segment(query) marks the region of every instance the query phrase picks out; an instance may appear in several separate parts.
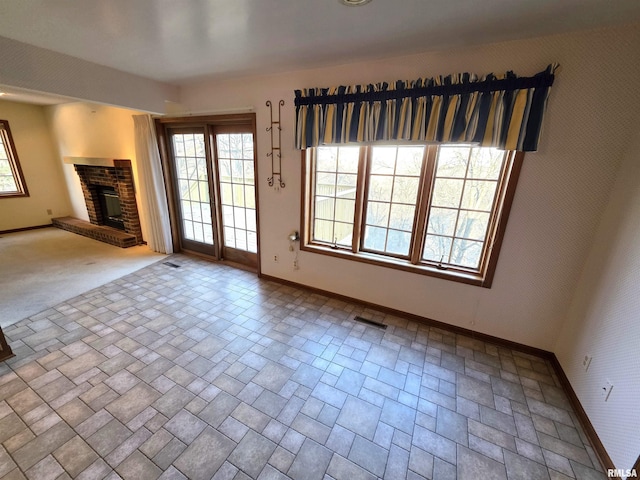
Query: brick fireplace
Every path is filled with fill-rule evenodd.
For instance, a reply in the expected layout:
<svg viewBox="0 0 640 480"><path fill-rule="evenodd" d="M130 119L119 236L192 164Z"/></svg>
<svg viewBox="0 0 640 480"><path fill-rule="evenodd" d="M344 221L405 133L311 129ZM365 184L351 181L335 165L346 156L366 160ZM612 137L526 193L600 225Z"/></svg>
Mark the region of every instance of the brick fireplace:
<svg viewBox="0 0 640 480"><path fill-rule="evenodd" d="M73 165L79 177L89 217L90 223L84 222L69 217L54 219L53 224L61 228L122 247L128 247L143 243L141 228L135 195L132 166L130 160L122 159L89 158L81 157L66 157L64 161ZM105 190L109 192L110 202L115 202L118 215L112 216L113 212L109 213L105 212L104 195Z"/></svg>

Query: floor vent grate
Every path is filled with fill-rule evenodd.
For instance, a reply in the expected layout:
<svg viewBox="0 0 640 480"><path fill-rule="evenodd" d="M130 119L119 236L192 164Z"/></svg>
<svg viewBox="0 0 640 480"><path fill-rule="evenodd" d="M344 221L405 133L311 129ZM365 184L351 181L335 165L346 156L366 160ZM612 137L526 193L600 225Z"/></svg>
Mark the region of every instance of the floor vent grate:
<svg viewBox="0 0 640 480"><path fill-rule="evenodd" d="M163 262L163 264L173 268L181 268L179 267L181 266L171 262L166 261L168 262Z"/></svg>
<svg viewBox="0 0 640 480"><path fill-rule="evenodd" d="M382 329L386 329L387 325L368 319L358 316L354 317L355 322L356 321L364 324Z"/></svg>

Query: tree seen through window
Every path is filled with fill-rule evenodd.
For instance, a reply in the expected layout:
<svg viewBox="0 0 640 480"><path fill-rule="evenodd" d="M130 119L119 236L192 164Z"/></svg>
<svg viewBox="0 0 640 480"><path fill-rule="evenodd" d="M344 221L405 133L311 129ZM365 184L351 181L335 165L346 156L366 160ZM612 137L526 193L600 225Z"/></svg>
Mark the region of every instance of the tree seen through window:
<svg viewBox="0 0 640 480"><path fill-rule="evenodd" d="M309 233L303 246L325 246L338 251L367 254L367 261L394 259L394 265L406 264L477 274L484 278L496 238L503 233L506 220L501 217L506 197L512 198L523 154L470 145L408 145L343 146L323 146L312 149L307 159L310 167L308 179Z"/></svg>

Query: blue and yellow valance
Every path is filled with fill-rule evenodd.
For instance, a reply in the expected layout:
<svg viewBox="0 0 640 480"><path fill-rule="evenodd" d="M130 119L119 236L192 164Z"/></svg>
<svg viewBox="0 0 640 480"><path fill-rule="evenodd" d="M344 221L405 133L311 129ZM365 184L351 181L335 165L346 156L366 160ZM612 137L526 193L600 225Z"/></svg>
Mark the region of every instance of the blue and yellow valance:
<svg viewBox="0 0 640 480"><path fill-rule="evenodd" d="M295 91L296 119L296 147L300 149L326 144L361 143L383 141L459 142L470 143L510 150L533 151L537 149L548 96L558 64L551 64L543 71L531 77L519 77L510 71L502 75L489 74L481 78L467 73L391 83L303 89Z"/></svg>

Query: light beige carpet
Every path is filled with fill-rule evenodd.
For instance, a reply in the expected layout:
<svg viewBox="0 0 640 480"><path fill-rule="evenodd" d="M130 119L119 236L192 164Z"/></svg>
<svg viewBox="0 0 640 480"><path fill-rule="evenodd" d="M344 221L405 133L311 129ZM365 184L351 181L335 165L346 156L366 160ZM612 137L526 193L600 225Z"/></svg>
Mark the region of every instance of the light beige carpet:
<svg viewBox="0 0 640 480"><path fill-rule="evenodd" d="M23 232L0 235L0 326L5 327L52 307L64 301L165 258L167 256L153 252L145 245L124 249L52 227Z"/></svg>

